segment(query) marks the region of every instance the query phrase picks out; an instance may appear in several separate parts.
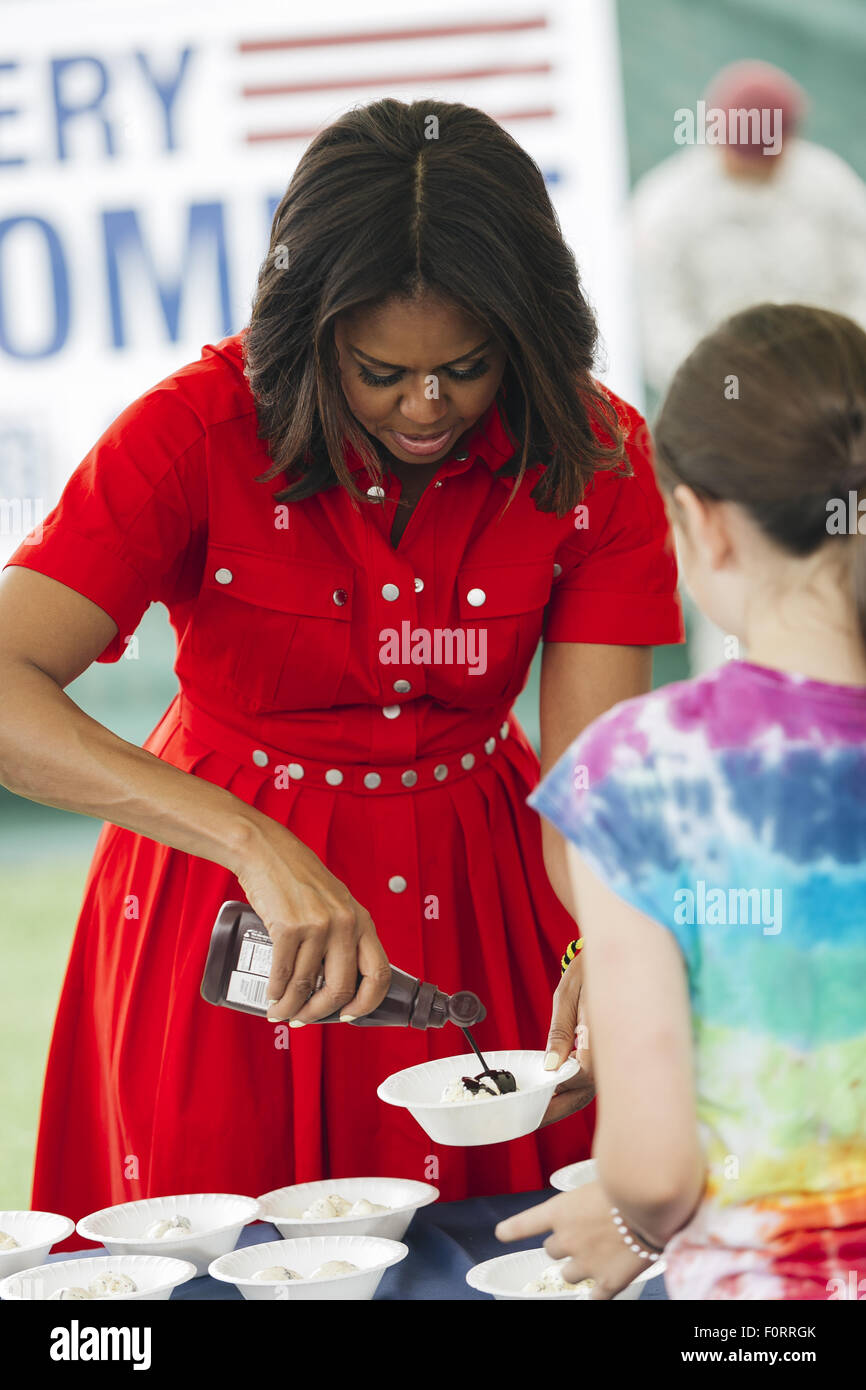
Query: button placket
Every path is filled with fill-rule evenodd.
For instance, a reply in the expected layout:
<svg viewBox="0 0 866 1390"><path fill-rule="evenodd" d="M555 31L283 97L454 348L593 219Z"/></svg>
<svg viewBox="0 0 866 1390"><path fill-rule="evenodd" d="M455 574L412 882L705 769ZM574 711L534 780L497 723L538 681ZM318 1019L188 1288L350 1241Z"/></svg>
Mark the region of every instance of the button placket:
<svg viewBox="0 0 866 1390"><path fill-rule="evenodd" d="M418 691L421 681L417 667L404 664L404 623L408 623L409 639L409 653L411 649L411 635L415 628L417 616L417 594L424 588L424 583L413 575L408 561L389 546L389 553L373 583L373 605L382 604L377 613L378 629L387 628L396 631L399 661L381 664L383 693L405 696ZM382 714L389 726L403 714L403 704L392 700L381 706ZM377 752L381 750L384 761L393 762L395 744L390 739L387 743L371 749L371 756L375 761ZM402 731L411 737L411 727Z"/></svg>
<svg viewBox="0 0 866 1390"><path fill-rule="evenodd" d="M373 848L374 860L369 872L383 894L378 907L377 925L384 940L390 932L396 939L414 941L421 949L424 926L419 908L423 892L436 892L436 886L425 887L423 871L419 862L418 829L415 810L415 797L404 794L397 814L376 816L373 820Z"/></svg>

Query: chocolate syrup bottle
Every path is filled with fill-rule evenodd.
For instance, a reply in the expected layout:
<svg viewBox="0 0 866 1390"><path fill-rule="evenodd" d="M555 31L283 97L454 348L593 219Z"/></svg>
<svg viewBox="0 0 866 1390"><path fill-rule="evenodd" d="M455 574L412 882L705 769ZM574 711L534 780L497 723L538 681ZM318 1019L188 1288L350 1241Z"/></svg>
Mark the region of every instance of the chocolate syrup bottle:
<svg viewBox="0 0 866 1390"><path fill-rule="evenodd" d="M248 904L229 900L220 907L213 929L201 987L201 995L208 1002L263 1017L267 1015L267 983L271 967L272 943L261 919ZM391 965L391 981L387 995L374 1011L353 1021L354 1026L407 1026L418 1029L440 1028L449 1021L465 1029L485 1019L486 1011L476 994L464 990L449 996L430 983L424 982ZM339 1021L339 1011L317 1021L323 1023Z"/></svg>

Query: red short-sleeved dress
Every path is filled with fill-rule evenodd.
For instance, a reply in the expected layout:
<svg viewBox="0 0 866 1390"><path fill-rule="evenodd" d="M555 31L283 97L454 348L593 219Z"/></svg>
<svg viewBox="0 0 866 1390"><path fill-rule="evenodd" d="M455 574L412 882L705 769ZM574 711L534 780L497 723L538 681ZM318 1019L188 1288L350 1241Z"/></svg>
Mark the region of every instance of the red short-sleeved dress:
<svg viewBox="0 0 866 1390"><path fill-rule="evenodd" d="M65 583L106 610L120 629L99 660L117 661L150 602L164 602L177 635L178 694L143 746L178 767L229 790L294 831L369 910L392 963L449 991L468 987L485 999L489 1017L477 1030L482 1047L543 1047L561 953L575 931L543 868L539 819L524 801L538 779L538 759L511 711L539 641L659 645L683 640L673 551L638 414L613 398L628 430L633 478L597 475L585 499L587 514L558 518L537 510L529 495L541 467L532 468L503 514L513 480L493 473L511 455L497 401L428 485L396 549L389 540L400 483L391 475L359 505L339 485L282 508L272 500L281 483L254 480L271 465L244 375L241 333L205 346L201 356L144 393L113 422L72 475L37 544L24 542L10 559ZM437 1180L444 1199L542 1187L554 1167L589 1154L594 1107L515 1143L468 1149L437 1147L406 1113L379 1102L375 1088L390 1072L465 1048L457 1030L359 1029L337 1024L287 1030L202 1000L199 991L213 920L222 901L244 895L228 870L107 823L99 838L71 951L47 1066L32 1195L33 1207L79 1217L101 1206L149 1196L205 1190L257 1194L280 1185L330 1176L385 1175ZM465 650L442 637L447 630L465 633ZM363 488L368 480L356 455L349 454Z"/></svg>

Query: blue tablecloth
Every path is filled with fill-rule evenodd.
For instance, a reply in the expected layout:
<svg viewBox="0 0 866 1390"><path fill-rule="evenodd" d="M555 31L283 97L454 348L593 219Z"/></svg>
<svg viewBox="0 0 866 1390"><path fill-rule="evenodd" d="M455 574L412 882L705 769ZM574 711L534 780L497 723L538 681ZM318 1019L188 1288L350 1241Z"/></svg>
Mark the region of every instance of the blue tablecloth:
<svg viewBox="0 0 866 1390"><path fill-rule="evenodd" d="M417 1212L403 1240L409 1248L408 1258L386 1271L374 1298L401 1301L412 1300L484 1300L490 1297L469 1287L464 1277L473 1265L510 1251L536 1248L544 1242L538 1237L505 1245L495 1239L494 1226L504 1218L555 1195L550 1188L539 1192L507 1194L448 1203L433 1203ZM172 1295L173 1300L241 1300L243 1295L233 1286L204 1275L179 1286ZM271 1224L259 1222L243 1229L238 1245L243 1246L281 1239L280 1233ZM648 1280L640 1297L644 1300L662 1300L666 1298L662 1276ZM105 1252L95 1245L87 1250L49 1256L52 1261L97 1255Z"/></svg>

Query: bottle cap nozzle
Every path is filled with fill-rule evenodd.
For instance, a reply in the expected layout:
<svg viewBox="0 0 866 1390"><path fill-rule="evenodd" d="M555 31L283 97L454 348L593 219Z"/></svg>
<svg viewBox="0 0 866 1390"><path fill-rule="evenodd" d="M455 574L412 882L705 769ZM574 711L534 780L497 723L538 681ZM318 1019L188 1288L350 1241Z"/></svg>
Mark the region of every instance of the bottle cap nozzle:
<svg viewBox="0 0 866 1390"><path fill-rule="evenodd" d="M460 1027L470 1027L482 1021L486 1016L486 1010L480 999L472 991L462 990L449 997L447 1007L447 1013L450 1021Z"/></svg>

